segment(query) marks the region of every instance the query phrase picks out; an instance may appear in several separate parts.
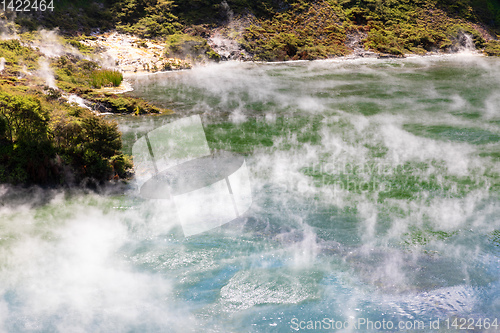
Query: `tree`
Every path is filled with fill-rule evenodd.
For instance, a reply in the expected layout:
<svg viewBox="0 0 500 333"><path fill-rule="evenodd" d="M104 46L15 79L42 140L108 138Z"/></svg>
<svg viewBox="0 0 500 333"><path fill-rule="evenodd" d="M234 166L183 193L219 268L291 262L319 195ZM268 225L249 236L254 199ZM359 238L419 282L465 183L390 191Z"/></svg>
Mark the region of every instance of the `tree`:
<svg viewBox="0 0 500 333"><path fill-rule="evenodd" d="M48 125L49 121L49 116L47 111L43 109L39 100L33 97L11 94L4 92L0 92L0 137L4 142L0 156L2 170L7 171L7 181L26 183L37 183L41 184L46 183L57 177L57 172L53 167L51 159L55 154L50 137Z"/></svg>
<svg viewBox="0 0 500 333"><path fill-rule="evenodd" d="M40 142L48 140L48 123L49 119L48 114L42 107L40 101L32 97L18 96L2 92L0 92L0 117L5 125L0 125L0 129L4 126L4 137L12 143L17 142ZM0 131L0 135L3 133Z"/></svg>

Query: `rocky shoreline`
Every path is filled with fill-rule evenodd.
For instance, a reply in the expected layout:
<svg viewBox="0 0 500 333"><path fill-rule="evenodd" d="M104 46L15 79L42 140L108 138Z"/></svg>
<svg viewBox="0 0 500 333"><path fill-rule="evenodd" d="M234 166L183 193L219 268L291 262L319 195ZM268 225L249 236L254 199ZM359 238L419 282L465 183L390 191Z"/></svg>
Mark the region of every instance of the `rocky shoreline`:
<svg viewBox="0 0 500 333"><path fill-rule="evenodd" d="M125 78L138 75L177 70L189 69L196 65L207 63L207 58L197 62L190 59L183 59L165 56L166 47L164 43L149 39L142 39L136 36L115 32L109 32L81 41L82 44L95 48L98 53L99 61L106 67L118 69L123 73ZM403 58L417 56L431 56L453 54L462 52L480 54L470 43L466 38L459 49L454 52L429 52L425 54L410 54L398 55L379 53L364 48L362 41L366 36L360 33L348 36L346 45L351 51L349 55L335 57L331 59L344 59L373 58L383 59L394 58ZM234 39L228 38L220 28L211 32L207 39L208 44L221 56L220 61L253 61L252 57ZM131 90L130 84L125 80L119 88L103 88L101 92L116 93L123 93Z"/></svg>

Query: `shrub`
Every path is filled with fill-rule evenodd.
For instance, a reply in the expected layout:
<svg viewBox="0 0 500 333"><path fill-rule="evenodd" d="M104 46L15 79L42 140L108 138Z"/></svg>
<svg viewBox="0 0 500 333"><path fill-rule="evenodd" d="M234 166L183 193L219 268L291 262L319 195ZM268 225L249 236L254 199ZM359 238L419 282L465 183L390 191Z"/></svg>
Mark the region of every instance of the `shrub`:
<svg viewBox="0 0 500 333"><path fill-rule="evenodd" d="M113 167L114 172L121 178L126 178L129 174L130 173L133 166L132 160L131 160L130 156L122 154L118 155L116 155L111 158L111 163Z"/></svg>
<svg viewBox="0 0 500 333"><path fill-rule="evenodd" d="M40 52L32 49L28 47L22 46L19 40L7 40L3 41L0 41L0 56L6 59L6 65L4 71L1 73L4 75L10 75L17 76L22 70L24 65L29 70L35 70L38 66L38 60L40 56Z"/></svg>
<svg viewBox="0 0 500 333"><path fill-rule="evenodd" d="M7 140L7 135L8 125L7 121L4 116L0 116L0 143Z"/></svg>
<svg viewBox="0 0 500 333"><path fill-rule="evenodd" d="M183 59L190 57L194 58L199 57L203 58L204 57L216 61L220 60L220 56L210 47L205 39L199 36L194 36L182 33L177 33L169 36L166 40L166 55L170 57L177 57Z"/></svg>
<svg viewBox="0 0 500 333"><path fill-rule="evenodd" d="M123 76L121 72L115 70L103 69L98 70L94 70L91 75L90 80L92 87L97 88L114 86L115 87L119 86L123 80Z"/></svg>
<svg viewBox="0 0 500 333"><path fill-rule="evenodd" d="M303 0L290 5L289 10L277 13L272 19L257 21L244 31L242 44L246 51L254 55L256 60L274 61L303 59L324 58L337 55L345 55L348 51L345 45L346 32L342 24L342 8L326 1L318 1L313 4L308 4Z"/></svg>
<svg viewBox="0 0 500 333"><path fill-rule="evenodd" d="M48 138L48 115L47 111L42 108L39 100L32 97L5 93L0 91L0 116L7 125L6 138L12 142L29 142L33 141L38 142L46 141Z"/></svg>
<svg viewBox="0 0 500 333"><path fill-rule="evenodd" d="M108 161L97 153L91 149L85 149L83 156L83 167L84 175L91 178L101 181L108 179L112 173L112 168Z"/></svg>
<svg viewBox="0 0 500 333"><path fill-rule="evenodd" d="M0 88L8 91L0 91L0 182L4 182L28 184L61 184L66 174L63 170L63 164L69 165L76 181L86 178L92 178L102 182L116 175L125 177L131 165L129 159L121 153L122 144L121 135L116 124L94 114L89 110L68 105L46 95L40 90L17 92L18 88L3 84Z"/></svg>
<svg viewBox="0 0 500 333"><path fill-rule="evenodd" d="M489 56L500 56L500 41L492 40L491 40L487 42L486 45L484 52Z"/></svg>
<svg viewBox="0 0 500 333"><path fill-rule="evenodd" d="M171 13L174 6L174 1L166 0L120 0L115 2L113 9L118 21L117 29L122 31L135 34L140 36L149 38L154 37L172 34L181 29L182 25L178 22L178 18Z"/></svg>
<svg viewBox="0 0 500 333"><path fill-rule="evenodd" d="M7 181L15 183L34 183L43 184L48 182L56 177L51 160L55 153L53 146L49 129L49 114L42 106L40 100L33 97L14 94L4 92L0 92L0 139L2 147L0 154L0 163L6 175Z"/></svg>

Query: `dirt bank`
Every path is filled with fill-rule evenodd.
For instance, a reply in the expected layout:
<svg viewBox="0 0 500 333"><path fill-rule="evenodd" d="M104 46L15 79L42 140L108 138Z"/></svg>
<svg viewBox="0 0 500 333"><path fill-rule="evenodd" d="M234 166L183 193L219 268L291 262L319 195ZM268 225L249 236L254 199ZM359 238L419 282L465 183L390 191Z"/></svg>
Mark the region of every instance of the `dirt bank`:
<svg viewBox="0 0 500 333"><path fill-rule="evenodd" d="M93 38L82 41L83 44L96 48L99 52L102 63L108 67L117 68L121 70L124 74L143 73L170 70L174 70L190 68L193 65L187 61L175 58L170 58L165 55L165 47L162 43L150 40L144 40L134 36L115 32L94 36Z"/></svg>

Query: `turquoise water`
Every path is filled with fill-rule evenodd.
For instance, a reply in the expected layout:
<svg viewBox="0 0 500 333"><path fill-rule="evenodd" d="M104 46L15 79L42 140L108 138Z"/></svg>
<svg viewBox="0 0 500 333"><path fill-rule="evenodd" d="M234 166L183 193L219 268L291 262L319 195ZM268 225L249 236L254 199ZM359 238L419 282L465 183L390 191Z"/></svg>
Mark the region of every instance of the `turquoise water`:
<svg viewBox="0 0 500 333"><path fill-rule="evenodd" d="M500 324L500 62L467 54L446 57L381 60L320 61L271 64L226 63L180 72L160 74L134 79L134 94L175 111L175 115L115 117L123 133L126 151L130 153L135 140L148 132L177 119L198 113L201 118L210 148L243 154L250 171L254 204L244 216L210 232L185 238L172 201L143 199L137 195L132 182L125 190L104 195L39 191L3 202L0 211L0 331L120 332L190 332L399 331L400 322L407 331L449 331L464 318L467 327L485 332L483 323ZM2 186L0 195L11 198L14 190ZM329 320L351 323L334 330Z"/></svg>

